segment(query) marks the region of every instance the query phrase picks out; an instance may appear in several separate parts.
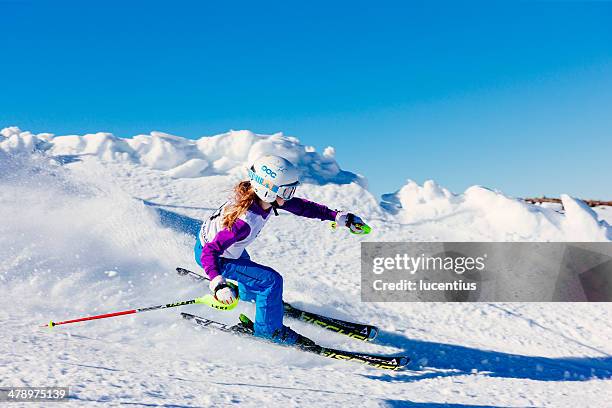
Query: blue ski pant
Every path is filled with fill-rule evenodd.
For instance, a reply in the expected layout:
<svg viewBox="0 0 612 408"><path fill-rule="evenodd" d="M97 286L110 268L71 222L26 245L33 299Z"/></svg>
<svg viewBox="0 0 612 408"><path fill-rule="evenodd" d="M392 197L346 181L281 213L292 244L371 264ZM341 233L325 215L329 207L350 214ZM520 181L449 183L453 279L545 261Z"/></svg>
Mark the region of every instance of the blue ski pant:
<svg viewBox="0 0 612 408"><path fill-rule="evenodd" d="M281 275L272 268L251 261L246 249L240 258L236 259L220 258L218 265L221 275L228 279L238 281L239 294L241 301L255 301L256 307L256 312L254 324L255 333L257 336L269 338L274 332L282 327L284 310L282 298L283 288L283 280ZM202 245L198 236L194 249L196 262L202 267L201 261Z"/></svg>

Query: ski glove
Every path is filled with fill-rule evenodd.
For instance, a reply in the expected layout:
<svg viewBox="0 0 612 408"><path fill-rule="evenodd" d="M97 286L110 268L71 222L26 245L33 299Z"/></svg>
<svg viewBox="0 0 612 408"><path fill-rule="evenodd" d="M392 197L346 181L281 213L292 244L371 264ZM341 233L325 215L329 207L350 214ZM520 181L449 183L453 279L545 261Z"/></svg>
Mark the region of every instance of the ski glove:
<svg viewBox="0 0 612 408"><path fill-rule="evenodd" d="M348 227L352 232L357 233L361 233L361 229L365 222L358 216L348 212L343 211L339 211L336 215L336 219L335 220L338 225Z"/></svg>
<svg viewBox="0 0 612 408"><path fill-rule="evenodd" d="M233 288L228 285L226 280L223 276L219 275L210 281L209 288L219 302L226 304L231 304L236 300L237 296Z"/></svg>

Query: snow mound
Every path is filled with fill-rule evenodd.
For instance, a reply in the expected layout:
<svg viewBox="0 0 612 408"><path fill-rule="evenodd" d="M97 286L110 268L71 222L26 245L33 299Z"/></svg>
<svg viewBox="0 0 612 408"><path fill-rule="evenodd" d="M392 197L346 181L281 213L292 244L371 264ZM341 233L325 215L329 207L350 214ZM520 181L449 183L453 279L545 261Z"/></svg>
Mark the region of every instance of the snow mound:
<svg viewBox="0 0 612 408"><path fill-rule="evenodd" d="M160 132L153 132L128 139L102 132L80 136L75 135L57 136L48 133L36 134L22 131L16 126L0 131L0 158L5 164L5 169L19 167L18 157L33 156L50 157L62 164L89 159L118 166L119 173L145 170L149 171L140 183L147 185L159 176L193 184L198 192L211 185L227 186L228 191L237 178L245 178L245 168L261 155L274 154L284 156L297 165L301 172L301 179L307 184L300 189L305 198L326 203L334 208L353 210L368 219L377 230L384 222L399 226L394 239L416 239L418 234L412 229L403 229L402 224L421 226L419 240L498 241L612 241L612 227L582 202L566 195L562 196L564 212L555 207L533 205L480 186L472 186L462 194L456 194L430 180L421 186L410 180L395 193L383 195L380 207L368 191L365 178L352 172L342 170L336 161L334 148L328 147L320 154L311 146L301 144L299 140L282 134L262 135L243 130L192 140ZM227 197L215 197L208 205L215 207ZM215 182L211 176L223 176ZM151 191L150 197L157 195L158 191ZM379 235L372 235L371 239L380 239Z"/></svg>
<svg viewBox="0 0 612 408"><path fill-rule="evenodd" d="M588 241L595 240L600 241L612 239L612 230L607 222L598 218L598 214L585 203L582 201L564 194L560 196L561 198L565 212L565 217L562 221L562 227L567 230L572 232L574 241Z"/></svg>
<svg viewBox="0 0 612 408"><path fill-rule="evenodd" d="M29 132L21 132L19 128L15 127L9 127L1 130L0 133L0 154L5 155L19 155L30 154L36 152L43 152L51 147L49 141L53 135L46 133L35 135Z"/></svg>
<svg viewBox="0 0 612 408"><path fill-rule="evenodd" d="M604 221L598 219L598 215L583 202L567 195L562 195L562 200L565 211L564 215L554 209L533 205L481 186L471 186L462 194L454 194L430 180L421 186L409 179L407 184L395 193L383 195L382 207L395 214L400 222L411 224L436 223L444 222L448 225L457 225L481 239L497 241L607 241L612 239L612 228Z"/></svg>
<svg viewBox="0 0 612 408"><path fill-rule="evenodd" d="M47 133L35 135L15 127L3 128L0 134L0 150L6 153L31 153L35 151L45 151L54 156L60 157L88 155L94 156L103 161L136 163L157 170L166 171L172 178L189 178L216 175L244 175L246 167L259 157L266 154L277 154L287 158L300 168L302 180L315 184L348 184L354 182L365 187L367 182L362 176L342 170L334 158L334 149L328 146L321 155L312 147L301 144L299 140L279 133L271 135L262 135L247 131L232 131L219 135L192 140L160 132L152 132L148 135L138 135L131 138L119 138L110 133L102 132L80 136L76 135L55 136Z"/></svg>

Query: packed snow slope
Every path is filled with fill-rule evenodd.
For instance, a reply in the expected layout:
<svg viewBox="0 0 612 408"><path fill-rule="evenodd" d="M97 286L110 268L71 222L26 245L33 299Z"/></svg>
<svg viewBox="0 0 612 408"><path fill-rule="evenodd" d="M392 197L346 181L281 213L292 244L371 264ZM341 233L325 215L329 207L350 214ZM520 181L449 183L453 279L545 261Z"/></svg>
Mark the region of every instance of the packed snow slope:
<svg viewBox="0 0 612 408"><path fill-rule="evenodd" d="M107 405L166 406L366 406L468 407L495 406L606 407L612 399L612 312L609 304L543 303L364 303L360 301L360 241L610 241L612 236L604 208L594 211L570 196L562 196L565 210L529 205L478 185L456 195L428 180L422 186L410 181L380 202L368 192L365 177L340 169L331 147L320 153L283 134L257 135L243 130L193 141L157 132L124 140L105 133L80 136L35 135L8 127L0 135L0 386L71 386L71 400L67 406ZM201 219L224 202L249 161L264 153L283 154L299 166L304 182L297 195L331 206L356 211L373 226L373 234L362 238L340 231L332 232L326 224L284 213L272 220L249 250L253 258L277 269L284 276L285 300L313 311L375 324L383 328L377 343L364 344L289 320L291 327L327 346L384 353L407 353L414 361L404 372L389 372L324 358L224 334L197 329L180 318L176 309L44 329L38 327L45 322L187 299L206 293L207 287L174 275L176 265L198 270L193 257L194 234ZM238 313L254 314L253 304L240 304L236 311L224 313L193 305L182 309L229 323L237 320Z"/></svg>

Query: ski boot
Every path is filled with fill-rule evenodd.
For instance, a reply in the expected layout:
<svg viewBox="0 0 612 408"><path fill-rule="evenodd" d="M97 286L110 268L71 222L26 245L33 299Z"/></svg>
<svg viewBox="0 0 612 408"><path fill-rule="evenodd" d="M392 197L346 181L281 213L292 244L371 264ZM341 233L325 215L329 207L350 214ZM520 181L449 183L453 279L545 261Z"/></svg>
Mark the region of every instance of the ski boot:
<svg viewBox="0 0 612 408"><path fill-rule="evenodd" d="M316 345L314 341L296 332L287 326L281 326L283 327L274 332L270 340L277 344L286 345L291 347L295 347L305 351L318 352L321 348L320 346Z"/></svg>
<svg viewBox="0 0 612 408"><path fill-rule="evenodd" d="M278 344L300 348L301 350L316 352L320 350L321 346L316 345L312 340L294 331L289 326L282 326L282 328L275 331L271 337L265 339ZM235 326L232 329L238 332L254 335L254 323L246 316L242 314L239 316L240 322Z"/></svg>
<svg viewBox="0 0 612 408"><path fill-rule="evenodd" d="M321 350L321 346L316 345L314 341L296 332L287 326L282 326L282 328L277 330L273 335L271 340L276 343L289 346L298 348L305 351L317 352Z"/></svg>

